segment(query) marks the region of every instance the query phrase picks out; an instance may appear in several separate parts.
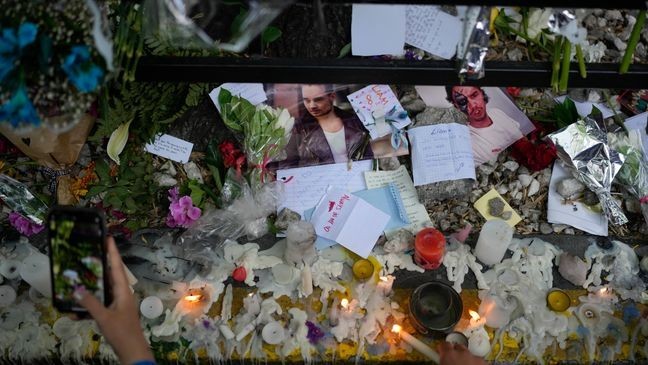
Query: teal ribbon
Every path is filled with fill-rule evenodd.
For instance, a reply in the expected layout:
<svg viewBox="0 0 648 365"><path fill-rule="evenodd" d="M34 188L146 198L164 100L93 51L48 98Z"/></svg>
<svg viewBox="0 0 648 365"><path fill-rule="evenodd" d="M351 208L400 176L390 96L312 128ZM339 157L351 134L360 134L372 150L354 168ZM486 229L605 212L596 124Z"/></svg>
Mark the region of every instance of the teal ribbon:
<svg viewBox="0 0 648 365"><path fill-rule="evenodd" d="M397 108L397 106L395 106L385 114L385 120L390 126L392 130L391 139L391 145L395 150L399 149L403 144L407 149L409 145L407 139L404 134L403 130L396 127L396 125L406 121L408 117L407 112L401 108Z"/></svg>

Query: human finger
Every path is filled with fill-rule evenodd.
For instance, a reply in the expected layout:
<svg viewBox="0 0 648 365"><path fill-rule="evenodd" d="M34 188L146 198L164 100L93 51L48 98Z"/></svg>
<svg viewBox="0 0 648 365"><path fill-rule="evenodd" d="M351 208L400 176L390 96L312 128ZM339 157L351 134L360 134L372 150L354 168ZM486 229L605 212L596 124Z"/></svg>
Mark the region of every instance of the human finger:
<svg viewBox="0 0 648 365"><path fill-rule="evenodd" d="M453 344L445 341L441 341L437 346L437 350L441 356L442 355L448 351L452 351L453 347Z"/></svg>
<svg viewBox="0 0 648 365"><path fill-rule="evenodd" d="M130 294L127 277L124 269L122 260L113 238L114 237L107 237L107 250L109 258L111 275L112 280L113 294L117 297Z"/></svg>
<svg viewBox="0 0 648 365"><path fill-rule="evenodd" d="M107 310L101 302L95 297L91 294L87 292L84 288L79 288L75 290L73 295L78 304L85 308L91 315L94 319L99 321L104 317Z"/></svg>

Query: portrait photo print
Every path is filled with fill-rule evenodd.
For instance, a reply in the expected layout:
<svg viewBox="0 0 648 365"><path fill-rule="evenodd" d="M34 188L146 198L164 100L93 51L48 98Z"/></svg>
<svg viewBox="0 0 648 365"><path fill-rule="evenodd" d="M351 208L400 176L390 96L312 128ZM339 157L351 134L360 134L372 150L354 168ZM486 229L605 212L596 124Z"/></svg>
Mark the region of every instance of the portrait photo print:
<svg viewBox="0 0 648 365"><path fill-rule="evenodd" d="M487 161L495 159L499 153L515 142L535 129L534 125L524 113L517 107L513 101L501 88L493 87L458 86L417 86L416 89L427 106L442 108L453 107L465 114L468 120L468 126L470 131L475 165L480 165Z"/></svg>
<svg viewBox="0 0 648 365"><path fill-rule="evenodd" d="M399 126L409 124L401 121L399 125L391 121L398 116L403 117L397 110L404 112L395 95L388 99L386 95L392 90L384 90L385 85L375 88L372 95L377 91L381 96L373 96L376 104L384 102L385 107L372 114L376 118L370 118L352 105L349 96L361 90L372 86L359 85L304 84L263 84L267 98L266 102L269 106L286 108L295 119L289 142L285 149L285 159L274 161L268 166L280 169L327 164L405 155L409 153L407 139ZM375 126L380 126L380 132Z"/></svg>

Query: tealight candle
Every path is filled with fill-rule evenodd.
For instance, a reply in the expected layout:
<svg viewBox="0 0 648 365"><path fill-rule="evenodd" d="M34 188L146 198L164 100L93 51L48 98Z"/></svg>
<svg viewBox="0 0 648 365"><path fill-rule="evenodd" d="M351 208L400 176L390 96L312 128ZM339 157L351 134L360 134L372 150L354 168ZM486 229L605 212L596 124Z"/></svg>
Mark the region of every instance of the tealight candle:
<svg viewBox="0 0 648 365"><path fill-rule="evenodd" d="M553 289L548 292L547 298L546 296L547 305L552 311L559 312L564 312L570 307L571 303L571 299L567 293L562 290L558 289Z"/></svg>
<svg viewBox="0 0 648 365"><path fill-rule="evenodd" d="M21 265L19 261L10 259L8 260L4 260L0 265L0 275L8 279L15 279L20 276L19 269Z"/></svg>
<svg viewBox="0 0 648 365"><path fill-rule="evenodd" d="M25 281L37 290L43 295L49 298L52 297L50 275L50 264L48 256L38 252L33 251L29 256L24 259L20 268L20 275L24 281Z"/></svg>
<svg viewBox="0 0 648 365"><path fill-rule="evenodd" d="M150 296L143 299L140 305L140 311L144 317L150 319L154 319L160 316L163 312L163 304L160 298L156 296Z"/></svg>
<svg viewBox="0 0 648 365"><path fill-rule="evenodd" d="M354 263L352 268L353 274L356 279L360 281L365 281L372 277L374 273L374 267L370 260L364 259L360 259Z"/></svg>
<svg viewBox="0 0 648 365"><path fill-rule="evenodd" d="M438 364L440 363L440 357L438 353L434 350L421 341L417 339L408 333L404 331L400 325L394 324L392 328L392 332L398 334L401 340L402 340L411 346L419 352Z"/></svg>
<svg viewBox="0 0 648 365"><path fill-rule="evenodd" d="M12 287L8 285L3 285L1 286L0 287L0 307L5 307L10 305L15 301L16 297L16 292L13 287Z"/></svg>
<svg viewBox="0 0 648 365"><path fill-rule="evenodd" d="M280 323L276 321L268 322L264 327L262 331L262 337L265 342L271 345L276 345L281 343L285 338L285 329Z"/></svg>
<svg viewBox="0 0 648 365"><path fill-rule="evenodd" d="M414 257L417 264L421 267L427 270L437 269L441 265L445 251L446 240L441 232L433 228L424 228L416 235L415 242L415 253Z"/></svg>

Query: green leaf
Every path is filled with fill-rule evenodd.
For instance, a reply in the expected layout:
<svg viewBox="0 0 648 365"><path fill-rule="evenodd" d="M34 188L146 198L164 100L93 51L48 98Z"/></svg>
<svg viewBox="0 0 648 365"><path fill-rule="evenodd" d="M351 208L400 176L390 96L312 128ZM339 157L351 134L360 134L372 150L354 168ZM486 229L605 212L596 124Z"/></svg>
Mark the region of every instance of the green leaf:
<svg viewBox="0 0 648 365"><path fill-rule="evenodd" d="M240 33L241 31L241 27L243 20L247 17L248 13L248 10L244 9L242 6L239 10L239 14L235 17L231 24L230 29L232 36L234 36Z"/></svg>
<svg viewBox="0 0 648 365"><path fill-rule="evenodd" d="M267 45L275 41L281 37L282 33L282 32L279 28L272 26L268 26L262 33L261 38L263 44Z"/></svg>
<svg viewBox="0 0 648 365"><path fill-rule="evenodd" d="M203 197L205 193L204 193L203 189L198 181L194 180L190 180L188 184L188 187L190 191L190 196L194 205L199 206L203 205L202 204Z"/></svg>
<svg viewBox="0 0 648 365"><path fill-rule="evenodd" d="M90 187L88 190L87 197L92 197L106 191L107 189L107 187L102 185L97 185Z"/></svg>
<svg viewBox="0 0 648 365"><path fill-rule="evenodd" d="M103 160L102 160L98 162L97 162L95 167L95 171L101 181L105 183L111 180L109 173L109 167L107 163Z"/></svg>
<svg viewBox="0 0 648 365"><path fill-rule="evenodd" d="M340 59L346 57L351 51L352 45L351 41L341 48L341 49L337 58Z"/></svg>

